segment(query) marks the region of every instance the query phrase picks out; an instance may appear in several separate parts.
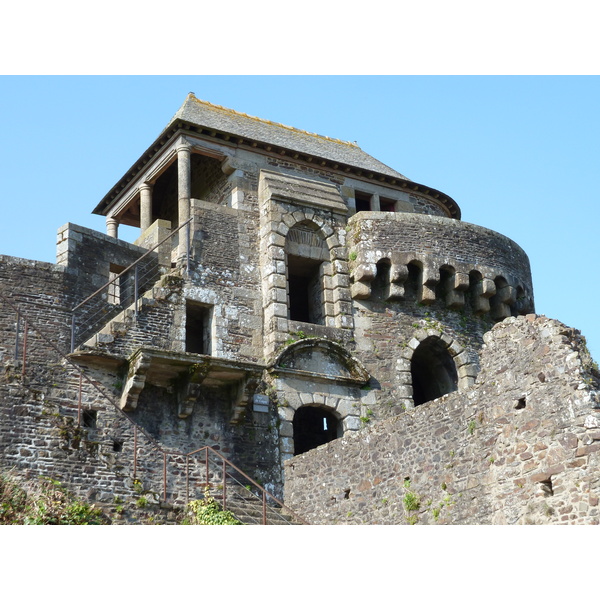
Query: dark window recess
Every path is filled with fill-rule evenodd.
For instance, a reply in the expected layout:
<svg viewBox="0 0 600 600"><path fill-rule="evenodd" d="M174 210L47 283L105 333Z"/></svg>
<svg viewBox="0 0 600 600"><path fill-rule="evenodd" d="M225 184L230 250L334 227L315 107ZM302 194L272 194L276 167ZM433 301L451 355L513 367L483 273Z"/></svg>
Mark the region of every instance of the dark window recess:
<svg viewBox="0 0 600 600"><path fill-rule="evenodd" d="M97 410L84 410L82 413L82 426L86 428L96 428L97 424Z"/></svg>
<svg viewBox="0 0 600 600"><path fill-rule="evenodd" d="M323 293L321 270L321 261L288 255L288 282L289 304L289 319L307 323L324 324Z"/></svg>
<svg viewBox="0 0 600 600"><path fill-rule="evenodd" d="M367 211L371 211L371 196L367 194L360 192L355 192L355 202L356 212Z"/></svg>
<svg viewBox="0 0 600 600"><path fill-rule="evenodd" d="M119 440L113 440L113 451L116 452L121 452L123 448L123 442Z"/></svg>
<svg viewBox="0 0 600 600"><path fill-rule="evenodd" d="M396 201L390 199L384 198L380 198L380 211L385 212L396 212Z"/></svg>
<svg viewBox="0 0 600 600"><path fill-rule="evenodd" d="M186 307L186 351L192 353L203 354L207 355L210 354L210 308L204 305L192 303L188 303Z"/></svg>
<svg viewBox="0 0 600 600"><path fill-rule="evenodd" d="M411 363L411 369L414 405L417 406L456 390L458 379L456 367L452 358L448 352L444 343L439 338L431 337L426 339L418 346L413 355Z"/></svg>
<svg viewBox="0 0 600 600"><path fill-rule="evenodd" d="M301 454L328 442L338 437L338 421L332 413L322 408L313 406L303 406L296 411L293 421L294 441L295 455Z"/></svg>
<svg viewBox="0 0 600 600"><path fill-rule="evenodd" d="M553 488L551 477L547 479L542 481L540 481L540 487L545 496L553 496L554 493Z"/></svg>
<svg viewBox="0 0 600 600"><path fill-rule="evenodd" d="M385 259L377 263L376 268L376 275L371 284L372 295L380 299L384 299L388 297L390 282L390 276L391 264Z"/></svg>
<svg viewBox="0 0 600 600"><path fill-rule="evenodd" d="M122 296L123 292L122 288L123 284L122 277L117 276L125 270L125 267L111 263L109 269L109 284L107 290L107 296L108 302L115 305L119 305L123 300Z"/></svg>
<svg viewBox="0 0 600 600"><path fill-rule="evenodd" d="M412 262L407 265L408 273L408 277L405 283L405 300L409 302L416 302L420 300L420 296L419 291L422 285L422 267L418 264Z"/></svg>

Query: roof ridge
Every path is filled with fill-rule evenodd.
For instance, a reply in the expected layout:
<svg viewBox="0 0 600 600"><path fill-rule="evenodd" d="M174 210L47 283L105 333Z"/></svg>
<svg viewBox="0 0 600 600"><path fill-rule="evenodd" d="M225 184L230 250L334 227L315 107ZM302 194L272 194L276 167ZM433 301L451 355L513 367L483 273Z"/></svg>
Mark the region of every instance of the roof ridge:
<svg viewBox="0 0 600 600"><path fill-rule="evenodd" d="M290 131L296 132L333 142L346 145L360 149L357 143L338 139L311 132L290 126L237 111L233 109L219 105L203 100L197 98L194 93L190 92L188 98L204 105L221 110L227 113L233 114L255 120L268 125L280 127Z"/></svg>

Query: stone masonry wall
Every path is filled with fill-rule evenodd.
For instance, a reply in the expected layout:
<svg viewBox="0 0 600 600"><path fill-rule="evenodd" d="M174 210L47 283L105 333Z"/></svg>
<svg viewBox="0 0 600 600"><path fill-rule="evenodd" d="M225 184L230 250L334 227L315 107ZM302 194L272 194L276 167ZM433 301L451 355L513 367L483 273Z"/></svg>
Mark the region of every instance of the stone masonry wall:
<svg viewBox="0 0 600 600"><path fill-rule="evenodd" d="M474 386L432 401L410 411L348 435L285 462L285 502L312 523L429 524L598 524L600 520L600 433L599 374L579 333L556 321L531 315L507 318L485 334L480 373Z"/></svg>

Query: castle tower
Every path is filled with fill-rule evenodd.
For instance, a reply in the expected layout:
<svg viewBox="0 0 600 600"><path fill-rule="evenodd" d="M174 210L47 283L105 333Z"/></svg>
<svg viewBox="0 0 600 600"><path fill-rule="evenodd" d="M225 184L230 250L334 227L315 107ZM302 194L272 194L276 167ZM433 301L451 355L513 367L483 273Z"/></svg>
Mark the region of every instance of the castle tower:
<svg viewBox="0 0 600 600"><path fill-rule="evenodd" d="M106 218L107 235L69 224L60 229L56 263L65 270L56 302L72 309L71 356L101 380L117 381L112 392L120 409L162 443L185 452L209 443L273 489L281 489L284 460L311 448L474 383L484 334L505 317L534 312L529 258L516 243L497 233L462 221L458 204L444 193L411 180L365 153L355 144L295 129L201 101L191 93L160 135L97 205L93 212ZM141 228L134 245L117 238L120 224Z"/></svg>

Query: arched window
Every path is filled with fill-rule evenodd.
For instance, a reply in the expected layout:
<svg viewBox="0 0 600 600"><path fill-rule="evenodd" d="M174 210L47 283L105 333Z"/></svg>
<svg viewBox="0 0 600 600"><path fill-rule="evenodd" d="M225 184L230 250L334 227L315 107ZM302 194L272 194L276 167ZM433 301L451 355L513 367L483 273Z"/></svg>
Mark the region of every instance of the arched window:
<svg viewBox="0 0 600 600"><path fill-rule="evenodd" d="M439 337L428 337L416 348L411 361L411 369L414 405L417 406L451 392L457 390L458 375L454 361L448 351L446 345Z"/></svg>
<svg viewBox="0 0 600 600"><path fill-rule="evenodd" d="M294 454L297 455L329 442L338 437L338 432L340 425L338 419L334 416L332 412L321 406L302 406L296 410L293 420L294 444Z"/></svg>

